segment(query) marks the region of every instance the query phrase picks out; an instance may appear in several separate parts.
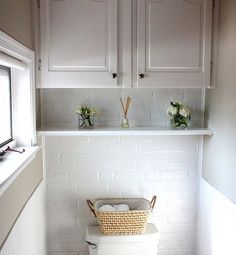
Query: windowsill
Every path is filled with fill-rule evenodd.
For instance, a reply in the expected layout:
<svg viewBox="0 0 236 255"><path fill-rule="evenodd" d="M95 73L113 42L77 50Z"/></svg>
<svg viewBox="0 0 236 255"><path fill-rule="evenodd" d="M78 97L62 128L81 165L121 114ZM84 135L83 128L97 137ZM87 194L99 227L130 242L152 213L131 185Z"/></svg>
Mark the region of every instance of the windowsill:
<svg viewBox="0 0 236 255"><path fill-rule="evenodd" d="M19 150L25 149L25 152L21 154L14 152L8 152L0 162L0 197L9 186L17 177L24 169L34 158L36 154L39 150L41 146L34 146L32 147L21 147L13 148Z"/></svg>

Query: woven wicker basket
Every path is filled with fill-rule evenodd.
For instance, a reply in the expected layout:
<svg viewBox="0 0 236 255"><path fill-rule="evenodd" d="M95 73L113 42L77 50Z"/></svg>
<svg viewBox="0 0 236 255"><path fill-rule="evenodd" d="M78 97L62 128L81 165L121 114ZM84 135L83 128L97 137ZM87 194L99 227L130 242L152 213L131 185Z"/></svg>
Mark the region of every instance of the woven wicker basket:
<svg viewBox="0 0 236 255"><path fill-rule="evenodd" d="M154 196L151 201L151 202L145 199L141 198L112 199L97 199L92 202L90 200L86 200L88 205L95 217L97 217L100 228L102 233L106 235L129 235L140 234L145 232L146 225L150 214L155 205L156 200L156 196ZM119 204L126 204L130 207L130 211L99 211L99 208L103 205L117 205Z"/></svg>

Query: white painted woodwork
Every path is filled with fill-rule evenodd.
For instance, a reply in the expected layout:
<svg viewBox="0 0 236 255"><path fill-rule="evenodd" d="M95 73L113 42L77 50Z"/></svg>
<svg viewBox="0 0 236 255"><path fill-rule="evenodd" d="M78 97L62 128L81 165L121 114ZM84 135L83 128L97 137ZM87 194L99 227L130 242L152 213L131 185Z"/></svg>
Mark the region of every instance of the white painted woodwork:
<svg viewBox="0 0 236 255"><path fill-rule="evenodd" d="M212 58L212 62L211 81L210 88L215 88L218 86L219 78L219 48L220 28L220 0L214 0L215 4L212 20L213 20L212 29L212 53L211 60Z"/></svg>
<svg viewBox="0 0 236 255"><path fill-rule="evenodd" d="M41 38L41 55L42 63L40 79L38 79L38 87L60 88L104 88L122 86L122 87L163 88L201 88L210 87L211 80L212 36L212 0L138 0L132 1L118 0L41 0L40 16ZM119 77L112 79L112 73L117 73ZM140 73L144 73L144 79L139 78Z"/></svg>
<svg viewBox="0 0 236 255"><path fill-rule="evenodd" d="M42 74L41 87L65 87L69 88L78 87L113 87L117 86L117 78L112 79L112 73L117 73L117 0L101 0L97 1L93 0L42 0L40 9L41 21L41 46Z"/></svg>
<svg viewBox="0 0 236 255"><path fill-rule="evenodd" d="M1 162L0 170L0 197L7 189L24 170L31 162L35 157L37 152L40 150L40 146L33 146L31 147L16 147L15 149L21 150L25 148L25 152L23 154L15 153L16 154L10 153L6 154L5 159L5 160Z"/></svg>
<svg viewBox="0 0 236 255"><path fill-rule="evenodd" d="M226 254L228 255L232 255L236 254L235 235L236 237L236 204L234 203L226 197L202 178L200 180L199 208L198 223L198 236L197 255L210 255L208 254L222 255Z"/></svg>
<svg viewBox="0 0 236 255"><path fill-rule="evenodd" d="M132 81L132 56L133 58L132 51L132 47L134 47L132 39L132 16L133 10L132 1L123 0L119 0L118 6L119 8L119 14L118 18L119 26L118 24L119 34L118 49L120 50L120 54L118 56L118 68L119 72L118 79L118 85L122 85L122 87L127 88L133 87L132 86L133 82Z"/></svg>
<svg viewBox="0 0 236 255"><path fill-rule="evenodd" d="M38 130L38 135L47 136L201 136L205 135L209 136L213 135L213 130L205 128L195 128L177 129L165 127L134 127L125 129L125 128L110 127L106 128L96 128L92 130L81 130L70 128L65 128L52 127L48 128L43 128Z"/></svg>
<svg viewBox="0 0 236 255"><path fill-rule="evenodd" d="M137 87L206 87L210 86L211 41L212 19L212 0L138 0L137 7ZM144 78L140 79L138 75L144 72Z"/></svg>
<svg viewBox="0 0 236 255"><path fill-rule="evenodd" d="M11 231L5 243L0 251L0 255L47 255L46 246L46 229L45 208L45 188L44 183L41 183L27 203L20 214Z"/></svg>
<svg viewBox="0 0 236 255"><path fill-rule="evenodd" d="M12 103L13 115L12 113L13 125L13 137L17 142L17 146L30 146L36 144L36 129L35 88L35 56L34 52L2 31L0 31L0 52L7 55L16 60L12 62L19 63L27 69L23 70L20 70L16 68L12 68L11 71L12 97L13 98Z"/></svg>

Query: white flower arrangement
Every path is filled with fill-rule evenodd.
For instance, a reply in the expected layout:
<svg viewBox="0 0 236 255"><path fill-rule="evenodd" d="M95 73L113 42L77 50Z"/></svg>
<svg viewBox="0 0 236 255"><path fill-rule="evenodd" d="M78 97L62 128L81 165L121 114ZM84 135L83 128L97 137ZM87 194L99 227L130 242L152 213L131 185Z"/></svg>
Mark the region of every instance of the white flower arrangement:
<svg viewBox="0 0 236 255"><path fill-rule="evenodd" d="M189 108L189 107L183 105L182 103L178 102L173 103L171 100L170 104L169 109L168 107L167 113L169 116L172 124L176 127L187 127L189 126L189 122L191 118L191 112Z"/></svg>
<svg viewBox="0 0 236 255"><path fill-rule="evenodd" d="M91 105L81 105L77 108L76 113L77 114L78 114L82 116L88 116L95 115L97 113L97 109L94 107L89 106Z"/></svg>

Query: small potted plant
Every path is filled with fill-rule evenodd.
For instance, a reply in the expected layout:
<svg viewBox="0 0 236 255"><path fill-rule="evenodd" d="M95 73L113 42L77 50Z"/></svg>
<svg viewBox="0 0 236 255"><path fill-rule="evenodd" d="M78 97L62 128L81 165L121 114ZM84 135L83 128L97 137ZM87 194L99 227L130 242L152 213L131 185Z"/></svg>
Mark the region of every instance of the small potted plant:
<svg viewBox="0 0 236 255"><path fill-rule="evenodd" d="M190 107L185 106L181 103L179 102L175 102L175 103L171 101L170 104L169 109L168 107L167 113L170 118L170 120L171 126L176 128L180 127L185 128L189 126L189 124L191 117L191 112L189 108Z"/></svg>
<svg viewBox="0 0 236 255"><path fill-rule="evenodd" d="M94 116L97 112L97 110L96 108L89 105L80 105L76 111L76 114L78 114L78 128L82 128L89 129L94 128Z"/></svg>

